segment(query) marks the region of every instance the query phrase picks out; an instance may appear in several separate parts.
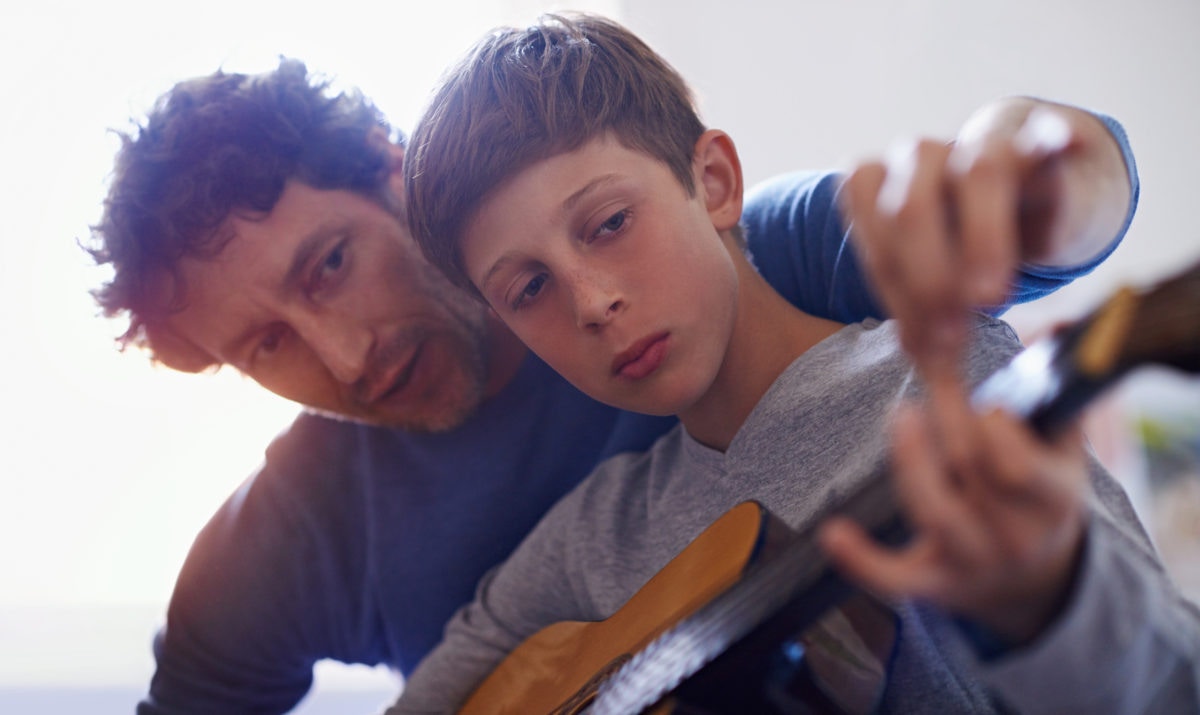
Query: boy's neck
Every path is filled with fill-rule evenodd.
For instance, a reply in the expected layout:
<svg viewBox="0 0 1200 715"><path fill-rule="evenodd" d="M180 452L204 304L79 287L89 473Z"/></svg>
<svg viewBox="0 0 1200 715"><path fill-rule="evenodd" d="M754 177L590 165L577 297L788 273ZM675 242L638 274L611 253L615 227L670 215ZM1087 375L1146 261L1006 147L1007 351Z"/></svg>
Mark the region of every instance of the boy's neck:
<svg viewBox="0 0 1200 715"><path fill-rule="evenodd" d="M726 240L738 271L738 302L735 326L725 353L725 359L713 384L701 399L678 416L692 438L706 445L724 452L751 412L769 388L797 357L841 328L841 324L804 313L787 302L756 272L739 248Z"/></svg>

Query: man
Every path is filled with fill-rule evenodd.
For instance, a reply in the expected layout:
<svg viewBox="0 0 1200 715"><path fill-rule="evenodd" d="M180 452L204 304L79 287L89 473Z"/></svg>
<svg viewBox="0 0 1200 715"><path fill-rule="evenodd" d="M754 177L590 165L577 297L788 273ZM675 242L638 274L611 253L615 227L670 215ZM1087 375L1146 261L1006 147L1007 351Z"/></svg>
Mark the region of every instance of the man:
<svg viewBox="0 0 1200 715"><path fill-rule="evenodd" d="M138 133L125 139L96 236L95 256L115 269L113 280L96 292L107 313L130 319L123 343L142 346L169 367L196 372L226 364L309 409L268 448L265 463L202 530L180 575L163 630L155 641L157 672L139 713L285 712L304 696L317 659L393 666L404 674L439 640L444 622L471 594L482 573L505 557L544 512L605 456L648 446L674 422L620 413L585 397L524 349L492 315L449 284L419 256L403 221L403 149L373 106L357 94L332 95L296 61L259 76L220 74L181 83L162 99ZM884 298L895 313L968 300L1000 303L1001 287L967 296L960 264L997 247L1044 267L1023 266L1014 295L1027 299L1054 289L1095 266L1120 239L1136 204L1136 173L1119 125L1080 111L1027 100L1004 100L970 118L954 151L938 154L924 144L876 173L893 177L870 262L880 264L900 233L885 222L891 216L906 227L944 214L943 191L951 188L964 228L989 210L1015 216L1017 190L1050 171L1056 181L1054 210L1072 216L1078 204L1118 206L1114 223L1040 253L1039 233L973 231L907 236L901 249L926 255L923 265L889 277L934 288L910 305ZM786 176L747 200L745 230L759 268L783 295L814 314L847 321L882 312L866 289L838 216L836 174ZM1067 129L1056 148L1025 141L1033 108L1045 108ZM954 344L956 327L932 321L917 345ZM974 194L1009 197L1000 207L975 203ZM961 255L949 270L934 270L936 256ZM984 190L993 182L1010 193Z"/></svg>

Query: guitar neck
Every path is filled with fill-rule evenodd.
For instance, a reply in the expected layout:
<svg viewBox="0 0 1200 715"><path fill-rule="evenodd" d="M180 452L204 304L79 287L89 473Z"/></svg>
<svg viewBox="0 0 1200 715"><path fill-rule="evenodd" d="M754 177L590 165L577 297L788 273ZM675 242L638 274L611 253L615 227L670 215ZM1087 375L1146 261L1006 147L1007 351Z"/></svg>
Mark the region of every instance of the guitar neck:
<svg viewBox="0 0 1200 715"><path fill-rule="evenodd" d="M594 714L640 712L669 690L680 694L704 679L692 676L702 669L716 682L738 682L748 668L762 670L767 656L784 638L801 632L854 590L830 566L815 540L816 523L810 525L785 549L753 567L740 582L652 643L605 684L593 710ZM1071 422L1092 401L1139 364L1156 363L1200 373L1200 322L1194 314L1200 303L1200 269L1199 265L1142 293L1123 289L1091 314L1024 351L977 388L971 398L978 409L999 406L1023 418L1041 436L1050 436ZM883 544L895 546L906 542L911 533L898 507L884 466L830 512L853 518ZM709 691L700 700L709 703L713 695Z"/></svg>

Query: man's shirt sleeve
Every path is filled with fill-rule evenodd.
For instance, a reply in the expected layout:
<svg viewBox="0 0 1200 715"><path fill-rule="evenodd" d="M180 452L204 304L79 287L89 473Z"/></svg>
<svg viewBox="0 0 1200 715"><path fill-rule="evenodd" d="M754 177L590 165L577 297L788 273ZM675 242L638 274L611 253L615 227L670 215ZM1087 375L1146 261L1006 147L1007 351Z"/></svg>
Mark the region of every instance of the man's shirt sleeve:
<svg viewBox="0 0 1200 715"><path fill-rule="evenodd" d="M849 241L849 233L837 208L842 176L834 172L794 172L773 177L753 187L746 195L742 223L751 257L760 274L784 297L805 312L844 323L887 317L878 299L874 296ZM1096 114L1109 130L1122 152L1131 188L1131 196L1123 226L1107 247L1082 265L1051 267L1024 264L1019 267L1006 302L986 312L1000 316L1007 308L1048 295L1089 272L1104 261L1122 241L1135 213L1141 189L1135 161L1125 130L1113 117Z"/></svg>
<svg viewBox="0 0 1200 715"><path fill-rule="evenodd" d="M307 492L306 485L320 485L322 480L301 478L296 457L272 459L228 500L198 535L177 581L168 611L167 623L154 640L156 670L147 695L137 708L138 715L194 713L283 713L292 709L311 689L313 664L324 657L354 662L378 662L384 655L377 646L367 575L366 550L354 542L362 539L363 523L327 523L332 519L345 522L342 509L322 508L329 502ZM289 434L271 446L277 457L283 442L306 442L305 434ZM328 483L349 482L326 474Z"/></svg>

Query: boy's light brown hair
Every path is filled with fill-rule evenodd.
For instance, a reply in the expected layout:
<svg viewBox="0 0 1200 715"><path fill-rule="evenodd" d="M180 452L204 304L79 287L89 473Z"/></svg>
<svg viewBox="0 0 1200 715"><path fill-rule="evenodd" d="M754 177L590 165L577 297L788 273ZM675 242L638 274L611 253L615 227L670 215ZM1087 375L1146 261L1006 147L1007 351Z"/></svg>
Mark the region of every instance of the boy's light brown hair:
<svg viewBox="0 0 1200 715"><path fill-rule="evenodd" d="M641 40L619 24L592 14L546 15L530 28L500 28L483 38L442 79L409 142L404 170L410 228L429 260L459 285L479 295L462 269L459 245L464 228L492 190L533 163L579 148L588 141L609 132L621 143L665 163L691 196L695 192L692 171L693 149L705 129L696 111L690 90L679 74Z"/></svg>

